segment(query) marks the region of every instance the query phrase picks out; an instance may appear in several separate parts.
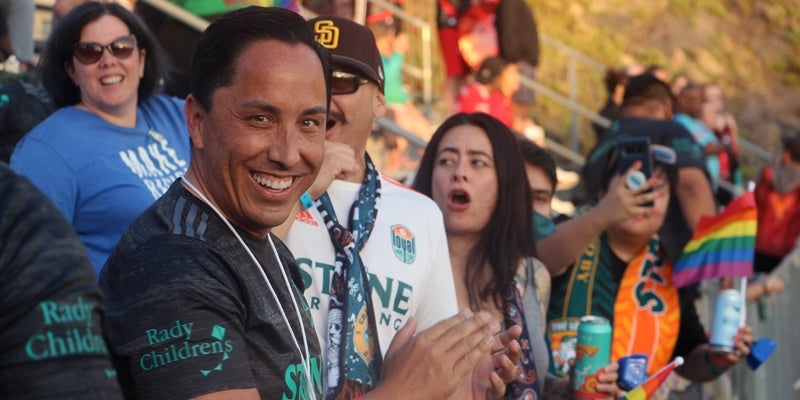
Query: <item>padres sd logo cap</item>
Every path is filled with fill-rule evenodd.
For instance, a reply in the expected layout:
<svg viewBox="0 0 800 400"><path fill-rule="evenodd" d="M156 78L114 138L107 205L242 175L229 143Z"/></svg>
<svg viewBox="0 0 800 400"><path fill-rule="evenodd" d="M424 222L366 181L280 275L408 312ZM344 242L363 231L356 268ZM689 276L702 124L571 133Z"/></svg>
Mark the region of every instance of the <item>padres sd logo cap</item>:
<svg viewBox="0 0 800 400"><path fill-rule="evenodd" d="M317 41L331 53L333 64L354 69L367 78L378 84L382 92L384 88L384 75L381 57L376 45L372 32L366 27L348 19L332 16L312 18L308 22L315 34Z"/></svg>

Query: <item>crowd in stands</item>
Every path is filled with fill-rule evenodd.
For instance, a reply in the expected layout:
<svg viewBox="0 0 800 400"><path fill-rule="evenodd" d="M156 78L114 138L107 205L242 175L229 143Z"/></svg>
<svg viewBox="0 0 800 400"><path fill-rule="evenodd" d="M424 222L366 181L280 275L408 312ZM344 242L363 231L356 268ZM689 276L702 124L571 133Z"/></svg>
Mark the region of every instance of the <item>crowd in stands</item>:
<svg viewBox="0 0 800 400"><path fill-rule="evenodd" d="M598 113L612 124L595 124L596 141L580 174L561 169L547 148L544 130L531 117L537 99L526 81L535 81L540 45L533 11L525 0L437 0L437 21L445 85L442 95L446 117L437 122L421 110L402 73L409 47L407 29L390 10L370 5L365 21L354 21L354 0L272 1L173 1L211 24L197 34L144 2L55 1L52 32L41 53L34 56L32 34L18 25L34 16L14 0L0 3L4 83L0 87L0 274L10 287L0 297L0 397L52 398L357 399L514 399L571 398L578 321L584 314L606 317L612 324L611 359L595 375L598 398L619 399L620 358L634 353L647 355L646 373L653 374L679 355L686 360L655 398L666 398L688 384L700 400L702 383L714 381L747 357L755 340L751 327L740 325L730 352L713 351L696 305L697 286L677 288L670 281L674 267L704 216L714 216L743 190L738 129L717 82L696 82L659 66L608 67L603 83L607 96ZM786 131L776 162L761 171L754 193L759 215L749 302L781 293L785 284L774 272L800 240L800 132ZM623 167L621 143L632 138L646 139L645 159ZM421 149L375 123L385 117L429 145ZM579 184L586 203L557 207L558 191ZM644 172L640 186L629 183Z"/></svg>

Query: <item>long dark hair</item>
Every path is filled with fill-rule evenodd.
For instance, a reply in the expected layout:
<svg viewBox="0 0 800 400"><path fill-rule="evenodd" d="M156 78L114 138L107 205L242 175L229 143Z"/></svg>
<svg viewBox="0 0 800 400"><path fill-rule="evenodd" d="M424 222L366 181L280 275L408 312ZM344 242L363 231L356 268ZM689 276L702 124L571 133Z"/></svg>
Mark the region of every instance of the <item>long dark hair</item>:
<svg viewBox="0 0 800 400"><path fill-rule="evenodd" d="M106 14L119 18L136 38L138 49L146 49L144 73L139 83L137 103L141 103L149 99L159 90L167 68L167 61L159 44L147 27L136 15L117 3L105 3L90 1L77 6L62 19L50 35L43 52L39 65L39 72L43 86L58 108L74 105L81 101L81 93L66 71L65 65L73 65L73 46L80 41L82 31L85 26Z"/></svg>
<svg viewBox="0 0 800 400"><path fill-rule="evenodd" d="M413 185L414 189L430 197L432 196L432 178L436 154L443 137L456 126L469 125L476 126L485 132L492 146L498 185L497 201L488 223L484 228L476 245L471 249L465 279L471 308L478 309L481 301L491 298L499 308L502 303L501 300L512 283L521 261L528 257L535 256L535 245L532 230L530 191L518 142L513 133L500 121L485 113L458 113L445 120L435 132L424 153ZM486 263L492 270L492 279L482 287L478 287Z"/></svg>

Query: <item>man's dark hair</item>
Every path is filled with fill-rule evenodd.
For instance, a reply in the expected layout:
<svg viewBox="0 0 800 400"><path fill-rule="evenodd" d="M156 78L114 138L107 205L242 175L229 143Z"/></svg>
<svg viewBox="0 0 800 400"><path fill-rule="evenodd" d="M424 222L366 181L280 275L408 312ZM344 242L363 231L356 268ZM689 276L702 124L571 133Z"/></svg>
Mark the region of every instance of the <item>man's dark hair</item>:
<svg viewBox="0 0 800 400"><path fill-rule="evenodd" d="M613 95L616 89L617 85L621 84L625 85L627 83L628 79L627 75L622 71L614 68L608 67L603 79L603 83L607 93L609 97Z"/></svg>
<svg viewBox="0 0 800 400"><path fill-rule="evenodd" d="M139 83L137 100L139 104L152 97L160 88L167 66L166 59L158 42L143 22L131 12L117 3L91 1L82 4L73 9L59 22L46 43L39 65L39 73L43 86L57 108L74 105L81 101L80 89L67 73L65 65L73 65L73 46L80 41L82 31L85 26L105 15L110 15L120 19L136 38L137 48L146 50L144 73Z"/></svg>
<svg viewBox="0 0 800 400"><path fill-rule="evenodd" d="M440 125L432 137L421 160L413 185L414 189L432 198L432 178L439 145L448 132L456 127L465 125L478 127L485 132L492 146L498 185L497 202L488 222L481 233L478 243L471 249L467 267L466 284L469 289L484 276L483 265L489 263L493 277L480 291L479 295L482 300L490 299L496 302L503 297L513 280L520 261L526 257L535 255L534 239L532 233L532 213L530 191L517 138L502 122L485 113L458 113L451 116ZM471 289L469 295L471 305L476 306L480 303Z"/></svg>
<svg viewBox="0 0 800 400"><path fill-rule="evenodd" d="M784 136L782 141L784 151L788 151L792 160L795 162L800 162L800 131L794 131Z"/></svg>
<svg viewBox="0 0 800 400"><path fill-rule="evenodd" d="M328 104L330 103L330 57L327 51L316 42L314 33L301 16L293 11L281 8L268 8L252 6L230 12L211 23L199 38L192 61L192 94L206 112L211 110L211 96L217 88L233 85L238 60L243 50L254 42L262 40L274 40L293 45L305 45L313 49L318 55L323 68Z"/></svg>
<svg viewBox="0 0 800 400"><path fill-rule="evenodd" d="M525 139L519 139L519 142L521 154L525 163L540 169L544 172L551 184L551 189L555 194L555 189L558 182L557 179L556 164L553 158L548 151L529 140Z"/></svg>
<svg viewBox="0 0 800 400"><path fill-rule="evenodd" d="M665 83L650 73L645 73L629 78L625 88L623 100L623 106L638 104L647 101L672 102L672 96L670 87Z"/></svg>

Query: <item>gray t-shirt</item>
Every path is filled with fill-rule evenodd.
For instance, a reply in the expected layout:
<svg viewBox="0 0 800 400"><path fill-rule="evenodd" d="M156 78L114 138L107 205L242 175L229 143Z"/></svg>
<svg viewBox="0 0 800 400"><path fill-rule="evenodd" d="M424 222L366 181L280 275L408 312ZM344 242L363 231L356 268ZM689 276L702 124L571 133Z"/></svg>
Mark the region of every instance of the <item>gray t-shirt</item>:
<svg viewBox="0 0 800 400"><path fill-rule="evenodd" d="M311 385L320 399L322 368L318 341L301 291L302 281L296 264L290 252L277 238L273 238L281 259L279 264L267 239L254 237L241 230L237 231L261 265L279 300L275 300L257 265L225 224L208 206L184 189L178 179L160 199L134 222L102 270L99 283L107 298L108 322L107 326L108 340L126 397L147 399L186 398L224 390L257 387L262 398L289 399L307 399L308 382L303 361L307 355L301 333L304 329L308 347ZM287 287L280 266L285 270L291 288ZM300 319L293 305L292 297L300 309ZM281 312L281 308L289 320L290 330ZM303 359L294 338L303 352Z"/></svg>
<svg viewBox="0 0 800 400"><path fill-rule="evenodd" d="M89 258L76 233L50 200L26 179L13 173L6 164L0 162L0 280L2 287L0 291L0 399L121 399L121 395L101 329L103 316L102 299Z"/></svg>

